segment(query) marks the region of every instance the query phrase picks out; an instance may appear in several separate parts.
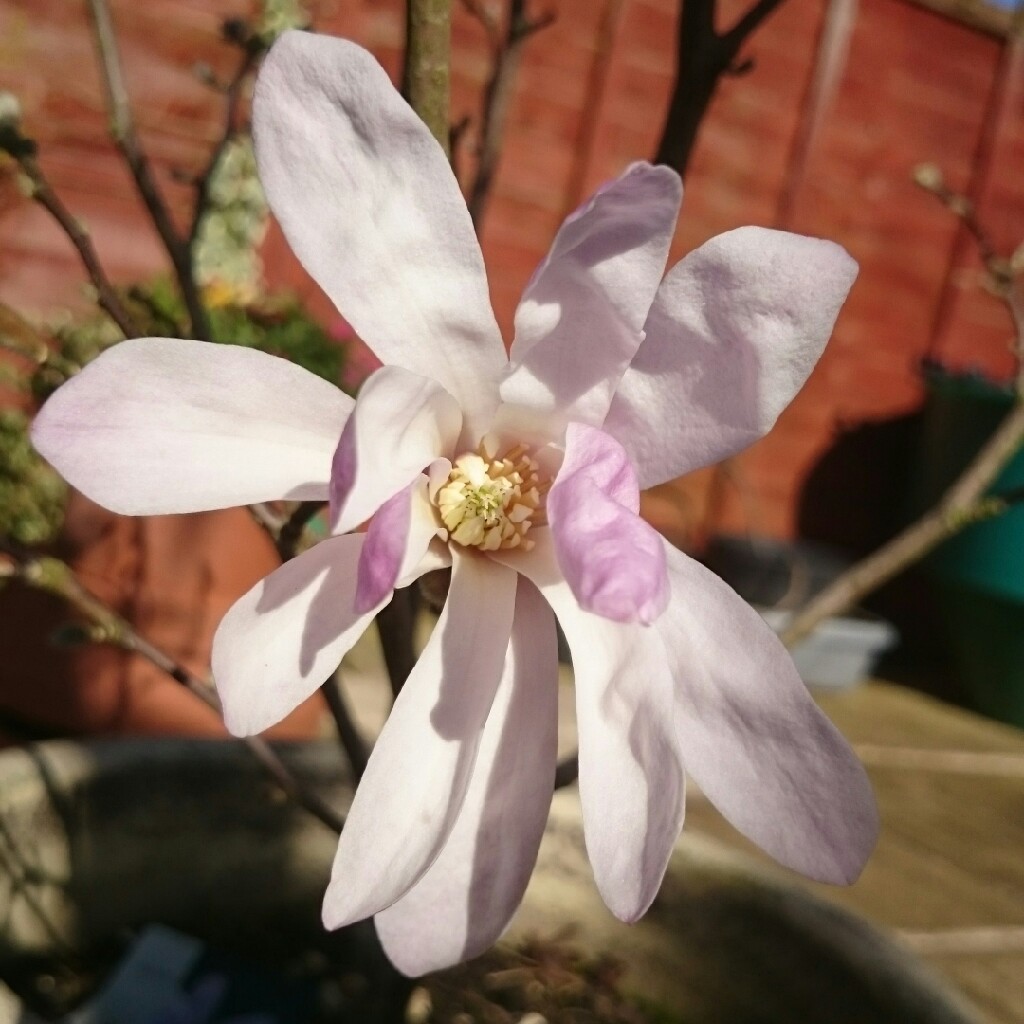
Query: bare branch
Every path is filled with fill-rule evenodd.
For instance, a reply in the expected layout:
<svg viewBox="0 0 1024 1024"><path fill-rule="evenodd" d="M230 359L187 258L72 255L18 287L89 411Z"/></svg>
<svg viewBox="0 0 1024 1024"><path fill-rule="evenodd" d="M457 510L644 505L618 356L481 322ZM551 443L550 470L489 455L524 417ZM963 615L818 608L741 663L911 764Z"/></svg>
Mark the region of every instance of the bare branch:
<svg viewBox="0 0 1024 1024"><path fill-rule="evenodd" d="M476 0L462 0L466 6L483 24L491 43L493 54L492 72L484 92L479 162L466 202L478 234L499 162L508 112L524 43L530 36L553 23L556 14L550 10L535 18L528 17L525 0L511 0L505 34L502 39L497 19Z"/></svg>
<svg viewBox="0 0 1024 1024"><path fill-rule="evenodd" d="M716 0L683 0L679 24L677 48L677 71L669 108L655 160L673 167L684 177L695 145L699 128L716 91L720 79L725 75L745 73L750 70L750 61L737 64L736 58L743 43L784 0L758 0L727 32L720 34L715 29Z"/></svg>
<svg viewBox="0 0 1024 1024"><path fill-rule="evenodd" d="M140 337L143 333L130 316L113 286L107 277L87 231L77 219L71 214L52 188L34 157L28 153L15 154L15 160L31 186L31 197L50 214L59 225L76 250L97 293L97 300L102 309L113 319L126 338Z"/></svg>
<svg viewBox="0 0 1024 1024"><path fill-rule="evenodd" d="M1024 298L1010 268L1010 261L1001 259L975 215L972 203L946 188L937 169L926 174L917 172L918 183L936 196L962 220L975 239L988 271L1000 287L1001 297L1008 307L1015 329L1018 358L1016 404L935 507L871 555L851 567L797 613L780 636L790 648L809 635L822 620L854 607L861 599L978 518L1002 512L1011 502L1012 496L983 497L1002 470L1024 444Z"/></svg>
<svg viewBox="0 0 1024 1024"><path fill-rule="evenodd" d="M822 620L851 608L867 595L978 518L985 510L982 505L984 493L1024 442L1024 403L1018 402L970 465L946 493L937 506L876 551L845 572L797 613L780 636L787 647L793 647L810 634Z"/></svg>
<svg viewBox="0 0 1024 1024"><path fill-rule="evenodd" d="M393 699L397 697L415 665L416 657L413 642L413 634L417 607L415 590L411 586L395 591L391 602L378 613L376 620L383 654L391 685Z"/></svg>
<svg viewBox="0 0 1024 1024"><path fill-rule="evenodd" d="M246 81L253 71L262 53L262 48L249 44L245 45L242 59L234 75L223 89L225 99L224 120L220 137L210 154L206 164L194 181L196 193L187 244L190 266L194 264L194 252L202 222L210 203L210 190L215 171L226 150L239 131L238 119Z"/></svg>
<svg viewBox="0 0 1024 1024"><path fill-rule="evenodd" d="M365 742L350 712L342 687L341 673L339 668L320 688L334 720L339 741L344 749L357 782L361 779L367 765L369 753Z"/></svg>
<svg viewBox="0 0 1024 1024"><path fill-rule="evenodd" d="M84 587L67 564L55 558L37 556L15 545L7 539L0 538L0 550L6 557L1 563L3 575L16 578L28 585L62 598L97 629L98 637L104 641L141 655L216 711L220 712L220 703L211 685L192 673L143 637L121 616ZM245 744L287 795L315 816L330 829L340 833L345 821L327 803L297 780L266 741L257 736L244 739Z"/></svg>
<svg viewBox="0 0 1024 1024"><path fill-rule="evenodd" d="M192 270L189 246L175 227L167 206L154 178L149 161L138 137L124 80L112 21L106 0L88 0L92 16L111 121L111 135L128 165L139 193L169 257L191 321L192 334L199 339L208 340L210 336L208 320Z"/></svg>

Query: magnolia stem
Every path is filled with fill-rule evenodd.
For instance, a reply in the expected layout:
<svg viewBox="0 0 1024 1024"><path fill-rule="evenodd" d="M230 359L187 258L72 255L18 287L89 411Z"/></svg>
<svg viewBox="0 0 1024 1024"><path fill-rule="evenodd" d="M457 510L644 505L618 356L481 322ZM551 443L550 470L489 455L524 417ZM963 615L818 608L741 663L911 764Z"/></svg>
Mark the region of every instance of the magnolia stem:
<svg viewBox="0 0 1024 1024"><path fill-rule="evenodd" d="M450 82L450 0L407 0L406 17L406 47L402 93L448 155L450 145L449 104Z"/></svg>
<svg viewBox="0 0 1024 1024"><path fill-rule="evenodd" d="M137 188L169 257L190 318L193 337L207 341L210 336L208 318L193 274L190 247L177 230L153 175L149 161L138 137L125 84L113 25L106 0L88 0L93 21L111 122L111 135L129 167Z"/></svg>
<svg viewBox="0 0 1024 1024"><path fill-rule="evenodd" d="M15 577L28 585L60 597L89 621L96 629L97 639L141 655L216 711L221 712L220 703L211 685L176 662L172 657L140 635L126 620L83 586L69 565L56 558L36 556L0 537L0 549L6 557L1 563L3 575ZM248 737L243 742L286 794L334 831L340 833L345 821L334 809L300 782L282 761L267 741L259 737Z"/></svg>

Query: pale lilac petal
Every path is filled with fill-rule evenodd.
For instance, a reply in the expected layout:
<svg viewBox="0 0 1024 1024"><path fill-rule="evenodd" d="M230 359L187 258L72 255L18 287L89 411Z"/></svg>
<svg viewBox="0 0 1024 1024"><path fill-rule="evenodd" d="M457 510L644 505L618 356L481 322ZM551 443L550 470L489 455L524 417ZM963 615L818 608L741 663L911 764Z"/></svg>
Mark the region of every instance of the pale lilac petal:
<svg viewBox="0 0 1024 1024"><path fill-rule="evenodd" d="M856 275L856 264L841 247L831 242L758 227L744 227L718 236L688 255L669 273L657 295L646 328L647 335L617 391L603 428L620 440L636 465L642 489L730 456L763 436L803 385L822 352Z"/></svg>
<svg viewBox="0 0 1024 1024"><path fill-rule="evenodd" d="M612 437L593 427L571 422L567 428L565 458L555 482L548 495L546 506L559 566L581 607L615 621L650 624L664 611L670 597L663 540L638 514L639 494L636 475L623 448Z"/></svg>
<svg viewBox="0 0 1024 1024"><path fill-rule="evenodd" d="M355 604L356 611L365 611L376 606L394 590L399 579L420 564L439 528L427 495L427 478L422 476L382 505L371 521L359 560Z"/></svg>
<svg viewBox="0 0 1024 1024"><path fill-rule="evenodd" d="M457 402L435 381L396 367L383 367L368 378L360 391L353 411L344 428L334 456L330 491L332 531L339 533L351 530L371 517L382 504L406 487L438 456L451 454L462 425L462 416Z"/></svg>
<svg viewBox="0 0 1024 1024"><path fill-rule="evenodd" d="M32 428L32 441L40 452L70 483L99 504L121 514L140 515L201 511L278 499L325 499L332 455L353 401L330 383L285 360L252 349L179 339L139 338L114 345L63 386L45 403Z"/></svg>
<svg viewBox="0 0 1024 1024"><path fill-rule="evenodd" d="M397 700L372 753L354 799L338 847L323 907L324 926L333 929L380 912L401 897L423 876L441 850L459 814L475 762L482 733L501 675L512 624L516 586L515 572L484 558L471 555L455 559L450 592L439 622Z"/></svg>
<svg viewBox="0 0 1024 1024"><path fill-rule="evenodd" d="M683 190L678 175L668 167L637 163L600 190L562 225L549 253L527 287L516 314L516 331L511 353L513 370L501 386L503 426L524 433L516 419L526 419L525 427L543 416L547 437L556 436L570 418L600 426L607 413L615 389L640 344L643 326L662 276Z"/></svg>
<svg viewBox="0 0 1024 1024"><path fill-rule="evenodd" d="M586 846L598 889L611 911L622 920L633 921L643 915L657 893L682 826L684 811L684 777L678 738L673 719L672 687L660 639L654 628L619 624L580 609L557 567L549 530L542 528L535 532L536 546L531 552L497 552L497 556L533 581L553 609L569 643L574 663L579 741L579 785Z"/></svg>
<svg viewBox="0 0 1024 1024"><path fill-rule="evenodd" d="M237 736L256 734L276 723L310 695L329 677L385 601L361 614L354 610L357 564L364 539L360 534L329 538L280 567L240 598L223 618L213 640L212 671L228 729Z"/></svg>
<svg viewBox="0 0 1024 1024"><path fill-rule="evenodd" d="M477 433L483 431L497 403L497 384L507 362L490 303L481 254L464 201L444 153L369 53L349 41L303 32L287 32L270 49L257 79L253 115L258 170L270 204L296 254L354 329L383 361L438 380L456 397Z"/></svg>
<svg viewBox="0 0 1024 1024"><path fill-rule="evenodd" d="M438 859L408 893L374 918L385 952L400 971L413 977L477 956L498 940L521 901L535 863L551 800L557 751L557 646L552 611L530 582L519 577L513 629L503 675L480 744L476 764L459 817Z"/></svg>
<svg viewBox="0 0 1024 1024"><path fill-rule="evenodd" d="M879 827L875 803L866 773L844 739L812 700L781 643L765 622L719 578L679 551L667 550L672 593L670 608L651 629L661 636L675 682L677 725L683 746L686 768L703 791L735 827L783 864L819 881L851 883L859 874L874 845Z"/></svg>

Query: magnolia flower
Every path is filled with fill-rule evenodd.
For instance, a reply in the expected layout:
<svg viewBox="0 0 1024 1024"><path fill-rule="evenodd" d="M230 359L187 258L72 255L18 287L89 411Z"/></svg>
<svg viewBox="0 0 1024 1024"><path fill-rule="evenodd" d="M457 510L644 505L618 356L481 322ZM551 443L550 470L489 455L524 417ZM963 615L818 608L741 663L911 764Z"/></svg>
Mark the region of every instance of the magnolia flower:
<svg viewBox="0 0 1024 1024"><path fill-rule="evenodd" d="M353 400L296 366L256 351L183 340L143 338L116 345L63 387L44 407L33 430L38 449L76 486L109 509L126 514L177 513L279 499L330 499L333 535L268 576L229 610L215 638L212 667L229 729L240 736L265 730L315 691L398 588L433 568L452 566L450 593L440 619L376 743L341 837L322 914L330 929L373 915L385 948L399 969L413 975L476 955L497 939L519 903L536 859L552 793L556 754L556 616L569 642L576 675L580 791L587 851L601 895L616 917L633 922L653 901L682 826L686 772L738 829L784 864L817 879L846 883L856 878L876 838L876 811L866 776L843 739L810 699L785 650L759 616L708 570L668 545L638 516L640 490L731 455L764 434L803 383L821 353L856 272L852 260L833 243L759 228L742 228L710 240L662 277L681 197L679 177L670 169L635 163L569 217L525 290L508 357L491 310L480 250L446 157L370 55L348 42L293 31L273 46L259 75L253 107L258 167L270 204L300 260L383 363Z"/></svg>

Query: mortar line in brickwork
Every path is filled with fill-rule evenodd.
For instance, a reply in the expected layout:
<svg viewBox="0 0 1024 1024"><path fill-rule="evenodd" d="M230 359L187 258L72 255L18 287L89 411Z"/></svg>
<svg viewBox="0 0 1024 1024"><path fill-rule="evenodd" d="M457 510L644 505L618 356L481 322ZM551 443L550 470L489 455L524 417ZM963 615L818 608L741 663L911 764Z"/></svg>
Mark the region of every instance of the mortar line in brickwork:
<svg viewBox="0 0 1024 1024"><path fill-rule="evenodd" d="M801 104L801 112L791 147L783 184L776 207L775 227L790 228L799 194L804 184L808 165L828 113L831 108L847 65L852 35L858 12L858 0L828 0L816 43L813 66Z"/></svg>
<svg viewBox="0 0 1024 1024"><path fill-rule="evenodd" d="M612 55L622 19L625 0L605 0L598 25L594 57L589 70L577 144L574 149L572 166L563 204L562 214L563 218L577 208L583 200L588 173L593 159L596 138L601 118L612 61Z"/></svg>
<svg viewBox="0 0 1024 1024"><path fill-rule="evenodd" d="M1024 16L1018 13L1009 34L1000 41L1000 53L984 108L978 139L972 158L971 171L965 194L976 209L990 191L993 172L999 169L994 157L1004 130L1013 130L1016 102L1024 72ZM929 360L938 360L947 338L946 328L953 323L952 311L959 289L956 280L966 254L975 244L966 226L961 222L953 236L942 287L929 330L926 353ZM982 212L982 224L986 220Z"/></svg>

